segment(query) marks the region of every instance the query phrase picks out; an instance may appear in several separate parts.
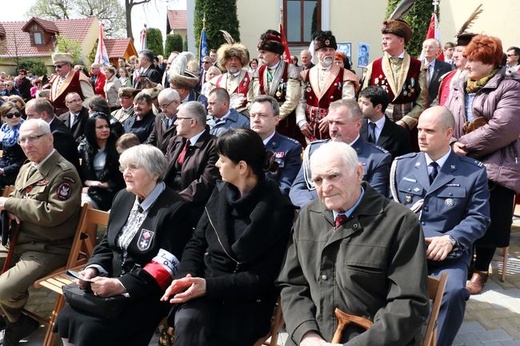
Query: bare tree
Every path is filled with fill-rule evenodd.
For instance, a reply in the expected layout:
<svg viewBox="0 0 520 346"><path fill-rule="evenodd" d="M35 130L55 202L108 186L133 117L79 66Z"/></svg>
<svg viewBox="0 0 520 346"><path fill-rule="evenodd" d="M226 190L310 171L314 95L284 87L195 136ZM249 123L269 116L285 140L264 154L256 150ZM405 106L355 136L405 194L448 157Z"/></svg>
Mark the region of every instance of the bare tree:
<svg viewBox="0 0 520 346"><path fill-rule="evenodd" d="M151 2L151 0L125 0L126 21L126 25L127 37L132 38L133 40L132 27L132 22L131 13L134 6L145 4Z"/></svg>

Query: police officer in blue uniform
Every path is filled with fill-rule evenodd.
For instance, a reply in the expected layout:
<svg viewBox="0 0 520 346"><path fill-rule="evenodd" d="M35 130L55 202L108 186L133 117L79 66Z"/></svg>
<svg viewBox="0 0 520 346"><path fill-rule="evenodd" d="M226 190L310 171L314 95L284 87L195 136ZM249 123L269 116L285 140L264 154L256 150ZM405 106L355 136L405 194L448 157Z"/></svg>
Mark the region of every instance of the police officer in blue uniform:
<svg viewBox="0 0 520 346"><path fill-rule="evenodd" d="M302 148L299 142L294 139L282 135L276 131L276 127L279 121L279 115L280 111L278 102L274 97L267 95L260 95L253 100L250 110L250 126L252 130L259 134L262 139L267 150L272 152L277 163L278 167L276 171L267 173L267 177L278 182L280 189L284 194L288 195L292 184L301 166L301 156Z"/></svg>
<svg viewBox="0 0 520 346"><path fill-rule="evenodd" d="M344 142L350 145L356 152L364 171L363 180L368 182L376 191L386 196L388 195L389 179L389 175L391 160L391 154L382 148L367 142L361 138L360 133L363 115L359 106L355 100L342 100L333 101L329 107L329 112L327 118L329 125L329 133L332 140ZM317 198L317 194L311 178L309 163L309 159L311 155L319 146L328 140L319 141L311 142L306 148L303 155L303 161L302 166L291 188L289 195L292 203L298 207L302 207L309 202Z"/></svg>
<svg viewBox="0 0 520 346"><path fill-rule="evenodd" d="M448 279L439 314L438 345L451 345L463 321L466 303L469 293L466 288L466 283L472 252L473 243L482 236L490 223L489 194L486 171L481 162L455 154L449 146L455 124L453 116L446 107L437 106L428 109L421 114L418 124L420 153L412 153L396 158L392 166L391 187L393 198L417 213L422 225L427 246L427 253L429 275L438 276L443 272L448 272Z"/></svg>

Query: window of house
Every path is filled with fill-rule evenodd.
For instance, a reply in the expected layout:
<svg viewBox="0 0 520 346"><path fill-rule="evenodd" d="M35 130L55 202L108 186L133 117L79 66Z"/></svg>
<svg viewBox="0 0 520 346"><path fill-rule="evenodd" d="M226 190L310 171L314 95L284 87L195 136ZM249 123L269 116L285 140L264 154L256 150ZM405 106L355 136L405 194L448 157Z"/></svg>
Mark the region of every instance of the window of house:
<svg viewBox="0 0 520 346"><path fill-rule="evenodd" d="M284 28L288 42L296 44L308 44L311 40L313 32L321 28L320 17L321 19L321 0L284 0Z"/></svg>
<svg viewBox="0 0 520 346"><path fill-rule="evenodd" d="M41 32L35 32L33 33L34 39L34 44L37 45L43 45L43 36Z"/></svg>

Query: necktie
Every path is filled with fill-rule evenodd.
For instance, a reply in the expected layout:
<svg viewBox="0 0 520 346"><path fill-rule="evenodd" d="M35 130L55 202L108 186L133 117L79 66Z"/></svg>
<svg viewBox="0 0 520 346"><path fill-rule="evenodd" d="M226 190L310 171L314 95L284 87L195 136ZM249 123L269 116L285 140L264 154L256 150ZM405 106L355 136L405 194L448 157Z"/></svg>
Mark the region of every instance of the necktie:
<svg viewBox="0 0 520 346"><path fill-rule="evenodd" d="M433 74L433 63L432 63L428 65L427 74L427 84L430 85L432 76Z"/></svg>
<svg viewBox="0 0 520 346"><path fill-rule="evenodd" d="M71 113L70 116L70 128L72 128L74 123L77 116L75 113Z"/></svg>
<svg viewBox="0 0 520 346"><path fill-rule="evenodd" d="M177 162L181 167L184 162L188 147L189 147L190 142L191 141L187 140L184 146L177 159Z"/></svg>
<svg viewBox="0 0 520 346"><path fill-rule="evenodd" d="M376 139L376 131L375 133L376 124L372 122L370 122L368 123L369 127L368 136L368 141L375 144L377 142Z"/></svg>
<svg viewBox="0 0 520 346"><path fill-rule="evenodd" d="M347 221L347 216L344 214L338 214L335 219L335 227L338 228Z"/></svg>
<svg viewBox="0 0 520 346"><path fill-rule="evenodd" d="M37 168L33 165L31 165L28 172L27 177L27 181L30 180L33 175L37 172Z"/></svg>
<svg viewBox="0 0 520 346"><path fill-rule="evenodd" d="M270 84L272 82L273 78L273 69L268 68L267 71L267 82Z"/></svg>
<svg viewBox="0 0 520 346"><path fill-rule="evenodd" d="M429 166L431 167L431 171L429 174L430 185L431 184L432 184L438 174L439 170L439 166L435 161L431 162Z"/></svg>

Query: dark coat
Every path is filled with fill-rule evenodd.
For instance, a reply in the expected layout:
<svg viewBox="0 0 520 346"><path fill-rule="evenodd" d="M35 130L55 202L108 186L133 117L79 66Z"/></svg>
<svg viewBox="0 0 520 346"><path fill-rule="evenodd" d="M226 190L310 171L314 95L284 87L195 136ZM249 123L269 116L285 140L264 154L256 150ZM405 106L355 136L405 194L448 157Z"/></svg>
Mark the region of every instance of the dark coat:
<svg viewBox="0 0 520 346"><path fill-rule="evenodd" d="M105 165L99 176L96 175L93 166L93 160L99 149L92 147L85 138L80 145L79 149L79 153L82 160L80 175L83 183L87 180L94 180L108 183L109 188L89 187L88 192L88 196L97 203L99 209L107 211L111 208L113 199L116 193L125 187L123 176L119 169L119 155L115 147L115 140L108 140L105 150L107 155Z"/></svg>
<svg viewBox="0 0 520 346"><path fill-rule="evenodd" d="M131 297L122 315L115 319L107 320L78 312L67 306L58 317L58 329L62 328L60 324L68 325L74 332L74 343L81 345L147 345L158 324L171 306L167 303L159 301L163 292L156 280L143 268L157 255L160 249L166 250L180 260L184 246L190 238L192 231L187 222L187 206L176 193L166 188L151 207L139 230L128 247L128 254L124 262L122 249L117 246L117 240L129 216L137 196L124 190L115 196L113 210L110 214L108 230L94 252L87 265L99 265L107 271L109 277L117 277ZM153 232L147 248L142 249L143 231Z"/></svg>
<svg viewBox="0 0 520 346"><path fill-rule="evenodd" d="M404 128L396 124L385 115L386 120L380 135L376 144L386 150L392 155L392 159L398 156L401 156L411 152L410 137L408 131ZM360 134L363 139L368 142L368 120L365 118L362 123Z"/></svg>
<svg viewBox="0 0 520 346"><path fill-rule="evenodd" d="M301 167L301 160L302 148L298 141L275 132L274 136L269 141L265 146L266 148L274 153L275 160L278 164L278 168L276 172L270 172L266 173L266 176L278 182L281 191L288 197L291 186Z"/></svg>
<svg viewBox="0 0 520 346"><path fill-rule="evenodd" d="M145 143L153 145L159 148L163 153L167 153L166 152L170 138L176 135L176 128L173 124L169 129L167 126L167 116L163 113L159 113L155 118L154 127ZM171 121L175 121L176 117L175 115Z"/></svg>
<svg viewBox="0 0 520 346"><path fill-rule="evenodd" d="M75 119L71 128L70 119L71 114L70 111L62 114L58 117L70 130L75 140L79 144L85 135L85 126L86 122L89 117L88 108L82 107L78 115Z"/></svg>
<svg viewBox="0 0 520 346"><path fill-rule="evenodd" d="M217 181L220 177L219 171L215 164L218 159L218 155L216 149L216 137L209 134L207 128L194 145L188 147L182 167L179 167L177 160L185 144L186 140L178 135L171 138L168 147L166 151L166 155L169 165L165 179L165 183L174 190L180 193L181 197L192 203L192 213L195 225L198 221L205 205L210 197Z"/></svg>
<svg viewBox="0 0 520 346"><path fill-rule="evenodd" d="M54 147L65 159L73 164L79 172L80 171L79 158L79 154L77 150L77 144L70 130L62 121L55 117L50 123L50 129L54 139Z"/></svg>
<svg viewBox="0 0 520 346"><path fill-rule="evenodd" d="M441 77L445 74L451 71L454 68L451 64L435 59L434 68L430 82L428 86L428 93L429 99L428 104L431 104L437 97L439 92L439 88L441 81Z"/></svg>
<svg viewBox="0 0 520 346"><path fill-rule="evenodd" d="M153 129L155 120L155 115L151 109L150 111L145 117L138 121L136 119L135 115L131 117L124 121L123 126L125 133L134 133L139 139L140 143L144 143L148 138Z"/></svg>
<svg viewBox="0 0 520 346"><path fill-rule="evenodd" d="M206 278L206 299L221 303L222 307L217 313L216 325L223 327L217 329L233 340L252 340L251 344L268 331L275 301L278 295L274 285L274 281L280 269L294 215L293 207L274 182L262 179L247 197L247 203L241 203L239 208L235 208L230 204L228 196L236 189L227 183L218 183L205 208L205 212L197 226L193 237L187 245L176 278L181 278L188 274ZM237 219L242 221L247 218L244 232L236 241L232 241L235 230L234 225Z"/></svg>
<svg viewBox="0 0 520 346"><path fill-rule="evenodd" d="M2 156L0 159L0 166L4 171L0 178L0 189L7 185L13 185L16 179L21 167L26 159L26 157L22 149L19 144L15 143L14 145L10 146L2 146Z"/></svg>

